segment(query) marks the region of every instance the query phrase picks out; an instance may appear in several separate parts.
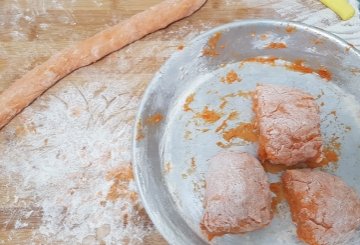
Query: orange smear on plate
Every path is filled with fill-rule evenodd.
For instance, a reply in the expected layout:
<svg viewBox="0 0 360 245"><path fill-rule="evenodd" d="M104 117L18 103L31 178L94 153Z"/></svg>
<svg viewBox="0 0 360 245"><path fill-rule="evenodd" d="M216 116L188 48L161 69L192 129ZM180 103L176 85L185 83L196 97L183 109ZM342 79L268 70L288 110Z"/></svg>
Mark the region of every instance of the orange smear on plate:
<svg viewBox="0 0 360 245"><path fill-rule="evenodd" d="M183 105L184 111L191 111L192 109L191 110L190 105L194 100L195 93L194 95L194 93L190 95L186 98L186 100L184 106Z"/></svg>
<svg viewBox="0 0 360 245"><path fill-rule="evenodd" d="M235 110L234 112L231 112L227 118L216 128L215 132L218 132L223 130L228 126L227 122L229 121L227 120L233 120L237 118L238 114Z"/></svg>
<svg viewBox="0 0 360 245"><path fill-rule="evenodd" d="M221 79L221 81L226 83L231 84L235 82L236 81L240 81L240 79L235 71L233 71L233 70L229 72L226 77Z"/></svg>
<svg viewBox="0 0 360 245"><path fill-rule="evenodd" d="M248 58L243 61L246 62L253 62L264 63L268 64L275 65L275 61L279 59L275 57L254 57L252 58Z"/></svg>
<svg viewBox="0 0 360 245"><path fill-rule="evenodd" d="M313 69L304 65L304 62L301 60L297 60L292 63L288 65L286 65L287 68L294 71L298 71L299 72L308 74L313 72Z"/></svg>
<svg viewBox="0 0 360 245"><path fill-rule="evenodd" d="M285 29L287 33L292 33L296 31L296 27L289 25L285 28Z"/></svg>
<svg viewBox="0 0 360 245"><path fill-rule="evenodd" d="M280 49L287 48L287 45L285 43L281 42L275 43L276 42L272 42L268 44L265 48L270 49Z"/></svg>
<svg viewBox="0 0 360 245"><path fill-rule="evenodd" d="M323 67L319 69L316 73L321 77L329 81L330 80L332 79L332 73L325 68Z"/></svg>
<svg viewBox="0 0 360 245"><path fill-rule="evenodd" d="M224 132L223 134L223 138L227 141L230 142L232 139L237 138L243 139L243 140L251 142L257 142L258 140L258 135L257 130L254 123L250 122L252 123L240 123L240 125L235 128L229 130Z"/></svg>
<svg viewBox="0 0 360 245"><path fill-rule="evenodd" d="M201 118L208 123L213 123L217 121L221 118L221 115L213 110L209 110L207 106L206 106L202 112L197 114L198 117Z"/></svg>
<svg viewBox="0 0 360 245"><path fill-rule="evenodd" d="M156 124L162 121L163 119L163 115L159 113L157 113L147 118L146 122L149 124Z"/></svg>
<svg viewBox="0 0 360 245"><path fill-rule="evenodd" d="M220 32L216 32L209 40L207 46L208 47L203 50L203 55L205 56L209 56L211 57L219 55L216 49L216 48L220 39L221 39L222 34Z"/></svg>

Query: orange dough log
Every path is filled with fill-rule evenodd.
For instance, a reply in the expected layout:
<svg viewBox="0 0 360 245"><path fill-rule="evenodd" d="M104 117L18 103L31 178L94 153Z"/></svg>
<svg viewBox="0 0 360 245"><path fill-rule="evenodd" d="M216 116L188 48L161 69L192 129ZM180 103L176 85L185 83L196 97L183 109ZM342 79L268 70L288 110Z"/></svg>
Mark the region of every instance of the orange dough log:
<svg viewBox="0 0 360 245"><path fill-rule="evenodd" d="M78 68L88 65L95 62L105 56L143 37L148 34L163 28L176 21L186 17L192 14L200 8L207 0L166 0L148 9L135 15L130 18L87 39L73 46L63 50L49 58L46 62L36 67L14 82L4 91L0 94L0 129L4 127L7 123L27 106L59 80Z"/></svg>

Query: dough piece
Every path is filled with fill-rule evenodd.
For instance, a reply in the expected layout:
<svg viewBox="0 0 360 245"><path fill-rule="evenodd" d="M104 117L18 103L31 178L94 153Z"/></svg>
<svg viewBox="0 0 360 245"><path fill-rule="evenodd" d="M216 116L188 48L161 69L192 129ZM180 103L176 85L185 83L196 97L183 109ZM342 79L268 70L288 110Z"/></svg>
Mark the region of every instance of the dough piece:
<svg viewBox="0 0 360 245"><path fill-rule="evenodd" d="M117 50L143 37L148 34L163 28L174 22L192 14L204 4L207 0L166 0L136 15L81 42L74 46L61 51L53 56L43 64L36 67L10 85L0 96L0 129L6 125L9 121L39 96L52 86L59 80L78 68L88 65Z"/></svg>
<svg viewBox="0 0 360 245"><path fill-rule="evenodd" d="M259 156L262 161L268 161L273 164L281 164L289 166L295 165L300 163L313 162L319 163L322 159L322 141L320 129L320 123L319 106L315 103L315 99L309 94L298 89L274 85L257 85L254 100L254 109L256 116L256 123L259 130Z"/></svg>
<svg viewBox="0 0 360 245"><path fill-rule="evenodd" d="M206 175L205 206L205 210L201 225L204 231L210 236L219 236L230 233L234 234L239 233L245 233L259 229L269 224L272 218L271 205L271 195L267 176L262 166L258 160L252 156L246 153L238 153L224 152L217 155L211 159L208 171Z"/></svg>
<svg viewBox="0 0 360 245"><path fill-rule="evenodd" d="M303 169L301 170L289 170L284 173L282 177L286 197L290 206L293 221L297 224L297 234L300 239L311 245L324 245L347 244L346 240L351 237L351 233L360 226L360 199L356 192L344 183L340 178L318 170Z"/></svg>

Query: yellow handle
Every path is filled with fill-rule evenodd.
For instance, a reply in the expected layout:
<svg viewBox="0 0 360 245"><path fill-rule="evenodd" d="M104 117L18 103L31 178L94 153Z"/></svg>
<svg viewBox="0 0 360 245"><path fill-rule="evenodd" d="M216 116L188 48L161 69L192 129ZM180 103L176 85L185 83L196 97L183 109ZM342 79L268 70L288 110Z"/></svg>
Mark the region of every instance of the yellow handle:
<svg viewBox="0 0 360 245"><path fill-rule="evenodd" d="M347 0L320 0L322 3L331 9L337 14L344 20L347 20L353 17L355 13L355 9L349 4Z"/></svg>

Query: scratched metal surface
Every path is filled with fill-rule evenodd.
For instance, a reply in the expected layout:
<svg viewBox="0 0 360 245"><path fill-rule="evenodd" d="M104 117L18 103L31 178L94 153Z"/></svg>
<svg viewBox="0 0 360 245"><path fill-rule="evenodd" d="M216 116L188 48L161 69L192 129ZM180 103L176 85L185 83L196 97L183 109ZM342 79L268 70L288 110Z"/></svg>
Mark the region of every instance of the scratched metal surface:
<svg viewBox="0 0 360 245"><path fill-rule="evenodd" d="M245 151L256 154L257 144L238 139L227 143L217 129L224 118L232 112L237 111L239 115L236 120L228 122L227 128L232 128L242 122L249 122L253 116L251 109L251 98L243 97L231 97L225 107L220 110L221 98L232 93L253 91L257 83L283 84L303 89L314 95L321 106L322 132L326 146L336 136L341 146L339 152L340 159L336 165L330 165L324 169L341 177L351 186L360 192L360 153L360 90L358 74L360 63L360 53L343 41L318 29L296 23L261 20L237 22L220 27L202 35L186 46L184 51L176 54L162 67L148 88L140 106L137 118L138 129L135 134L133 152L135 174L143 202L150 217L164 237L172 244L205 244L209 243L201 231L199 225L203 212L204 175L206 172L208 159L224 148L231 151ZM270 225L264 229L244 235L228 235L211 240L211 244L299 244L295 232L295 228L292 224L287 206L283 204ZM334 75L330 83L315 74L305 74L285 69L283 65L301 58L310 67L326 66ZM218 47L225 46L216 57L206 57L201 55L209 40L217 31L222 33ZM215 123L204 122L196 116L206 107L212 110L217 110L222 118ZM252 62L240 64L243 59L258 56L275 56L283 59L272 65ZM236 83L228 84L219 82L230 70L234 70L242 80ZM284 42L289 46L285 49L264 49L269 42ZM146 124L147 119L158 112L165 118L158 124ZM184 110L185 99L194 94L194 100L191 104L191 111ZM279 174L268 174L273 183L279 178ZM285 30L288 25L295 27L296 31L289 33ZM355 238L347 244L358 244L358 231ZM260 37L264 34L268 35L266 40ZM140 134L145 137L138 141Z"/></svg>

